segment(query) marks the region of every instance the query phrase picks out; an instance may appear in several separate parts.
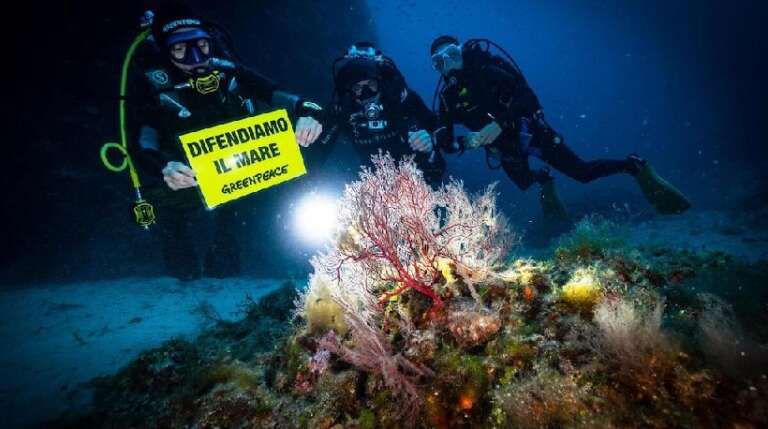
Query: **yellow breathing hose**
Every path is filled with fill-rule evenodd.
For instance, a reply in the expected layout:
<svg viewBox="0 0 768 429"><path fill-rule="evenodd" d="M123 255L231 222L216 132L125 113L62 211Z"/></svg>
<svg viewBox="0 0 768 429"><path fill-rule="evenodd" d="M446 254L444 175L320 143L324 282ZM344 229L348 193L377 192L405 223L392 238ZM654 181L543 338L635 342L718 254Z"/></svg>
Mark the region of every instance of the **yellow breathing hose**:
<svg viewBox="0 0 768 429"><path fill-rule="evenodd" d="M122 67L119 97L119 114L120 142L107 142L101 148L100 153L100 157L103 164L109 171L116 172L121 172L128 169L132 185L136 193L136 203L133 208L137 223L147 229L149 225L155 222L154 209L142 197L140 188L141 184L139 177L128 152L126 126L126 112L125 110L128 73L131 61L136 49L149 35L151 31L148 29L139 34L130 46L125 57ZM122 155L122 162L116 165L111 162L108 157L109 150L117 150Z"/></svg>

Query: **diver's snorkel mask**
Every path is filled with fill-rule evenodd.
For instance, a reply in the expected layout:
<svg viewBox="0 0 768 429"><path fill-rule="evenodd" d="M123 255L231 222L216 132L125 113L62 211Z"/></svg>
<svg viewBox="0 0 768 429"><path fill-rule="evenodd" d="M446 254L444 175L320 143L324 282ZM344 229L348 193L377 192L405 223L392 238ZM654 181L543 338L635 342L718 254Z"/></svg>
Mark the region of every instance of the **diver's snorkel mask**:
<svg viewBox="0 0 768 429"><path fill-rule="evenodd" d="M460 45L454 44L447 44L432 55L432 67L444 76L446 76L452 71L457 71L462 69L463 65L462 50Z"/></svg>
<svg viewBox="0 0 768 429"><path fill-rule="evenodd" d="M181 65L194 68L196 70L198 67L204 69L208 69L208 62L211 58L213 48L210 35L202 29L198 28L191 28L169 35L165 43L172 61Z"/></svg>
<svg viewBox="0 0 768 429"><path fill-rule="evenodd" d="M379 85L377 79L370 79L356 83L350 87L350 91L356 100L361 104L378 101L379 89Z"/></svg>

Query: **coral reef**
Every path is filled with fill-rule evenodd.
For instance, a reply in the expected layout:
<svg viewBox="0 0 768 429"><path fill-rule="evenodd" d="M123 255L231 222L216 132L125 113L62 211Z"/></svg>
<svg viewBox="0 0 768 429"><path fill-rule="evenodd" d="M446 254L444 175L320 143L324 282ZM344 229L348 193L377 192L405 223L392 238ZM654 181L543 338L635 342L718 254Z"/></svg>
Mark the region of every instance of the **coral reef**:
<svg viewBox="0 0 768 429"><path fill-rule="evenodd" d="M550 260L519 259L503 262L511 239L502 218L496 211L492 190L471 198L455 182L435 191L426 186L412 163L375 157L375 170L364 170L359 181L349 186L342 202L343 222L334 245L313 259L314 272L307 288L295 300L294 322L280 321L285 334L268 349L256 346L253 338L262 338L274 315L291 313L287 308L271 309L269 299L251 305L244 321L234 324L219 323L194 342L174 341L146 353L119 374L99 380L96 411L76 422L91 427L181 427L348 428L455 428L650 427L755 428L768 426L768 378L764 328L740 323L738 313L757 314L763 303L743 298L725 301L731 284L748 291L761 291L766 275L718 253L698 254L661 248L627 248L614 224L594 216L584 219L560 241Z"/></svg>

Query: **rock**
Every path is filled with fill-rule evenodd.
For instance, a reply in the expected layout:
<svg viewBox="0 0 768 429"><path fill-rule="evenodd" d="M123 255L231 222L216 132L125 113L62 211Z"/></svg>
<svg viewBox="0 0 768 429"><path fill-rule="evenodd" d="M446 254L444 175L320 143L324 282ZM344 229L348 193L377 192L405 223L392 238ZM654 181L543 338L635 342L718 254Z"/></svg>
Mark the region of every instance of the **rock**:
<svg viewBox="0 0 768 429"><path fill-rule="evenodd" d="M438 347L437 346L435 334L432 330L427 330L425 331L416 331L408 338L404 352L404 356L415 362L421 363L428 362L433 360Z"/></svg>
<svg viewBox="0 0 768 429"><path fill-rule="evenodd" d="M501 322L498 315L482 307L479 307L474 301L468 300L463 300L456 303L451 303L446 318L447 328L461 349L467 349L475 347L485 343L498 332L501 326Z"/></svg>

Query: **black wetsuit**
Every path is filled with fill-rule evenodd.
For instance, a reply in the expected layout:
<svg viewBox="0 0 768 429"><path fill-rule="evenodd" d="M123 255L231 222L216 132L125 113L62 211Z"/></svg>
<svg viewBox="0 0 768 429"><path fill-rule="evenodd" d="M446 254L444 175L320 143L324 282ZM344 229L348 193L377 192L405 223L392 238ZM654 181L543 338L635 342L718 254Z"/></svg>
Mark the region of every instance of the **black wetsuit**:
<svg viewBox="0 0 768 429"><path fill-rule="evenodd" d="M375 120L365 116L365 107L352 98L349 94L341 96L339 101L332 106L324 126L326 131L313 146L314 150L323 151L321 158L325 158L341 134L347 137L363 162L369 162L372 156L380 151L388 152L396 159L400 159L404 156L414 155L414 161L423 173L426 181L432 185L440 184L446 165L445 160L436 146L431 153L415 152L408 143L408 131L425 130L431 133L435 130L437 121L436 115L427 107L419 95L408 89L400 74L396 70L385 74L380 90L379 100L376 104L381 108L380 114Z"/></svg>
<svg viewBox="0 0 768 429"><path fill-rule="evenodd" d="M189 77L171 65L167 65L156 56L145 54L134 68L127 98L130 139L129 152L139 172L145 196L156 207L158 224L156 228L161 238L165 263L170 275L184 279L198 278L201 274L201 267L194 249L193 235L190 231L191 215L203 207L197 187L173 191L163 181L162 170L169 161L187 162L177 137L186 132L198 130L276 108L286 108L294 120L298 114L299 98L277 90L272 81L242 66L222 68L219 72L219 90L205 96L192 88L176 89L177 85L185 83ZM213 277L226 277L239 274L240 268L237 211L237 201L213 210L215 229L213 241L205 257L202 274Z"/></svg>
<svg viewBox="0 0 768 429"><path fill-rule="evenodd" d="M447 152L456 152L464 149L464 142L454 140L453 125L459 122L472 131L478 131L495 119L504 131L495 141L485 147L488 160L495 159L519 188L526 189L536 182L542 183L553 180L547 169L533 171L529 166L528 157L533 155L570 177L581 182L588 182L598 178L620 173L630 172L635 165L626 160L604 160L584 161L564 143L564 138L546 123L537 97L517 70L500 59L474 47L463 51L464 68L448 77L445 89L440 93L440 128L437 135L441 148Z"/></svg>

